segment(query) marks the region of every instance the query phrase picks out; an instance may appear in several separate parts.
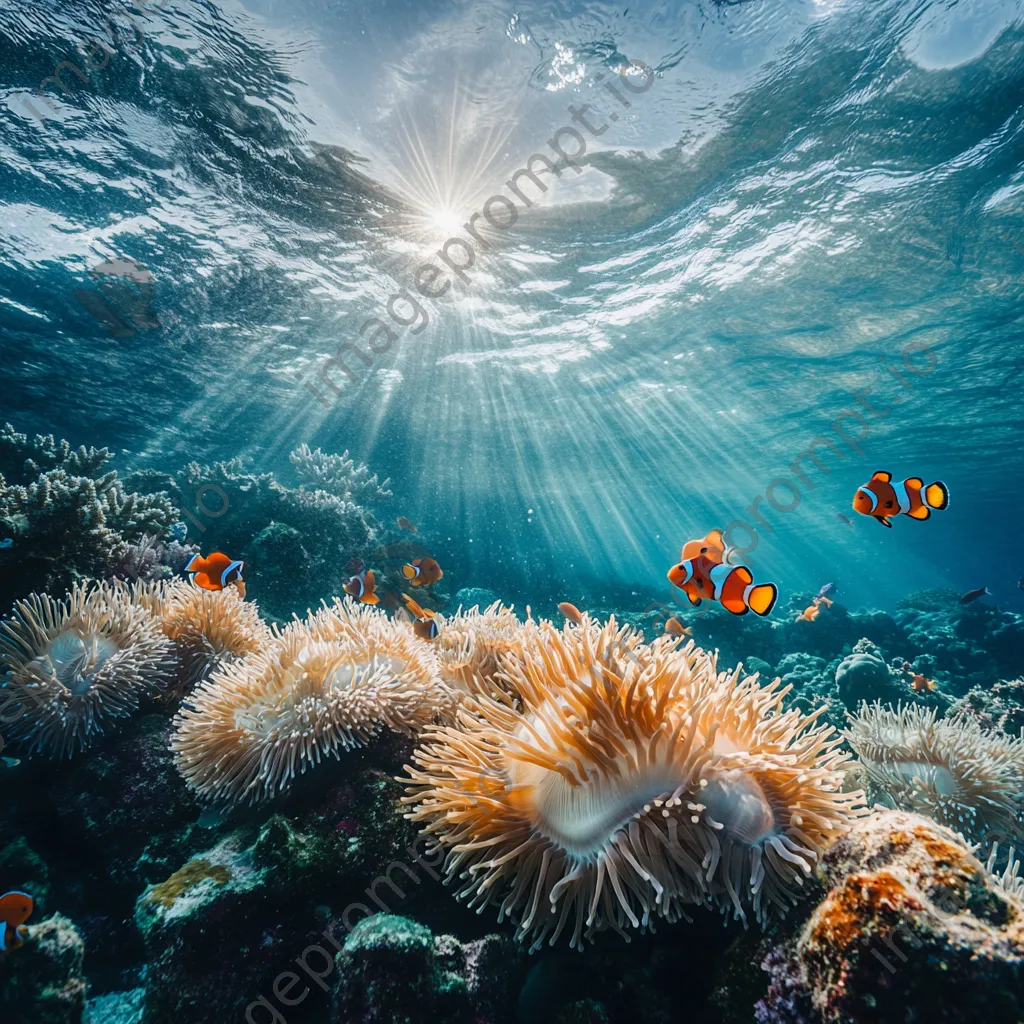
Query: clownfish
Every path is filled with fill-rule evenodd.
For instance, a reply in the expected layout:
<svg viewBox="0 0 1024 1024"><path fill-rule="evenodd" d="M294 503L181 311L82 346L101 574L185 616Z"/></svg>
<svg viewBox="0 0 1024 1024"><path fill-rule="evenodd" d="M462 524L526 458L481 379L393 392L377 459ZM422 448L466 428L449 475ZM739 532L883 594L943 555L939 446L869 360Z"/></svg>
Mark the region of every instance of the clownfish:
<svg viewBox="0 0 1024 1024"><path fill-rule="evenodd" d="M936 685L934 681L927 678L921 674L914 674L911 684L912 688L915 692L928 692L935 691Z"/></svg>
<svg viewBox="0 0 1024 1024"><path fill-rule="evenodd" d="M443 572L438 562L430 557L424 557L402 565L403 576L409 580L411 586L429 586L443 578Z"/></svg>
<svg viewBox="0 0 1024 1024"><path fill-rule="evenodd" d="M374 604L378 603L380 599L375 592L375 575L373 569L366 569L357 575L352 577L342 588L345 593L363 603Z"/></svg>
<svg viewBox="0 0 1024 1024"><path fill-rule="evenodd" d="M730 561L731 551L726 548L722 530L713 530L702 540L689 541L683 547L680 562L667 572L669 581L684 591L692 605L698 605L705 599L717 601L731 613L741 615L751 610L764 617L770 613L778 597L778 588L773 584L755 584L749 568L741 564L734 564Z"/></svg>
<svg viewBox="0 0 1024 1024"><path fill-rule="evenodd" d="M242 577L245 562L238 560L233 560L221 552L215 552L205 558L200 555L193 556L185 567L185 571L194 585L208 591L220 591L232 584L236 586L241 596L245 598L245 584Z"/></svg>
<svg viewBox="0 0 1024 1024"><path fill-rule="evenodd" d="M0 896L0 955L23 946L23 941L29 932L25 923L34 911L34 900L29 894L18 891L12 891Z"/></svg>
<svg viewBox="0 0 1024 1024"><path fill-rule="evenodd" d="M930 518L932 509L943 510L949 505L949 491L945 484L938 481L926 486L921 478L908 478L901 482L893 482L892 473L877 470L866 484L858 488L853 499L852 507L859 513L873 518L887 528L891 528L890 519L902 513L919 521Z"/></svg>
<svg viewBox="0 0 1024 1024"><path fill-rule="evenodd" d="M440 630L434 611L422 608L410 595L403 594L407 609L414 618L413 631L420 638L431 642L439 636Z"/></svg>

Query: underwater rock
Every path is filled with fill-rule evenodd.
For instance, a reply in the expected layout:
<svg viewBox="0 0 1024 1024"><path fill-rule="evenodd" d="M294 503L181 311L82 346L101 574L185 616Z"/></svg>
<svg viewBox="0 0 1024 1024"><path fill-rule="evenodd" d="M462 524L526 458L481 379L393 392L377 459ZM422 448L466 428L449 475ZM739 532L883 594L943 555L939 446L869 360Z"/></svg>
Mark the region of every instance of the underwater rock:
<svg viewBox="0 0 1024 1024"><path fill-rule="evenodd" d="M755 1019L761 1024L869 1024L908 1020L908 1008L913 1006L913 1019L945 1024L982 1020L995 1024L1016 1024L1024 1011L1024 904L997 884L957 834L920 815L888 810L861 820L827 853L818 874L828 891L795 938L775 949L763 962L770 977L769 994L755 1006Z"/></svg>
<svg viewBox="0 0 1024 1024"><path fill-rule="evenodd" d="M379 1021L413 1024L467 1024L485 1021L489 1024L514 1024L515 998L527 971L527 959L509 938L494 935L466 944L448 935L434 936L428 928L412 920L389 914L379 914L358 922L345 940L343 950L337 957L337 973L330 1020L334 1024L368 1024Z"/></svg>
<svg viewBox="0 0 1024 1024"><path fill-rule="evenodd" d="M853 653L844 658L836 670L835 679L840 698L849 710L854 710L863 702L871 703L877 700L891 702L899 700L906 693L891 673L877 646L863 638L854 647Z"/></svg>
<svg viewBox="0 0 1024 1024"><path fill-rule="evenodd" d="M32 591L53 593L59 597L76 582L106 576L125 559L129 546L149 536L163 536L180 516L163 491L146 495L128 492L116 472L105 468L113 455L105 448L72 449L69 442L42 435L30 439L7 424L0 428L0 542L0 615L17 599Z"/></svg>
<svg viewBox="0 0 1024 1024"><path fill-rule="evenodd" d="M989 731L1005 732L1012 736L1019 736L1024 728L1024 678L995 683L991 686L974 687L963 697L952 705L947 712L947 717L954 721L969 718L976 720L981 727Z"/></svg>
<svg viewBox="0 0 1024 1024"><path fill-rule="evenodd" d="M275 977L295 968L295 958L318 943L327 943L324 926L337 944L363 917L407 900L411 905L432 874L422 855L424 845L397 811L398 784L391 778L408 749L391 751L385 742L323 765L315 775L302 778L288 798L285 813L240 812L237 823L221 826L211 843L147 889L136 902L135 919L146 949L146 1024L196 1024L245 1019L246 1008L253 1004L256 1024L271 1019L262 1000L273 1002ZM314 985L313 997L320 997L326 1013L327 995ZM370 762L371 755L385 762L385 770Z"/></svg>
<svg viewBox="0 0 1024 1024"><path fill-rule="evenodd" d="M108 993L88 1000L82 1024L141 1024L144 1011L144 989L139 988L121 992Z"/></svg>
<svg viewBox="0 0 1024 1024"><path fill-rule="evenodd" d="M22 947L0 957L0 1018L7 1024L80 1024L85 1006L87 986L83 968L85 945L73 922L58 913L36 925L29 924L28 934Z"/></svg>

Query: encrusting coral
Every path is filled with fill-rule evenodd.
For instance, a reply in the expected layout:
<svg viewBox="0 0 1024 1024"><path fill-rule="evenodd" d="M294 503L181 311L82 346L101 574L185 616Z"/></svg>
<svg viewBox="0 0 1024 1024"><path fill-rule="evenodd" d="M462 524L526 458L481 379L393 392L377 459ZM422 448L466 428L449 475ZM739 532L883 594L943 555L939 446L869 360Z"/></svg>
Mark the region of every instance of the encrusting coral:
<svg viewBox="0 0 1024 1024"><path fill-rule="evenodd" d="M985 732L974 719L938 720L934 710L913 705L895 709L866 703L852 720L846 736L858 756L869 799L892 807L924 814L978 843L1024 836L1024 824L1021 819L1021 802L1024 797L1024 741L1001 733Z"/></svg>
<svg viewBox="0 0 1024 1024"><path fill-rule="evenodd" d="M779 684L761 687L755 677L740 680L740 672L717 674L714 657L664 638L647 647L612 618L602 629L585 616L580 626L541 624L520 655L503 662L509 688L520 696L520 709L484 696L467 697L454 725L430 731L414 754L415 768L407 767L409 814L446 853L444 873L472 908L499 903L499 921L508 916L517 922L517 936L535 949L570 928L573 948L601 929L647 928L655 916L676 919L686 904L713 903L745 920L749 909L760 921L796 902L796 892L830 842L858 812L858 795L840 792L845 760L832 729L794 711L782 712Z"/></svg>
<svg viewBox="0 0 1024 1024"><path fill-rule="evenodd" d="M0 624L0 665L7 677L0 687L20 701L21 715L11 725L9 738L25 744L29 753L38 752L54 758L69 757L89 746L114 720L130 717L146 698L158 696L172 681L175 667L174 649L149 612L131 599L129 589L117 584L75 585L64 602L38 593L16 603L13 616Z"/></svg>
<svg viewBox="0 0 1024 1024"><path fill-rule="evenodd" d="M112 457L107 448L71 448L69 442L39 435L31 439L6 424L0 431L0 540L7 542L0 548L0 606L5 607L21 594L15 588L20 580L31 579L38 590L61 591L85 579L103 577L124 558L129 546L147 536L163 535L180 516L164 493L144 495L127 493L116 472L105 468Z"/></svg>
<svg viewBox="0 0 1024 1024"><path fill-rule="evenodd" d="M288 790L298 775L343 750L362 745L387 728L410 736L452 711L456 697L437 677L436 664L429 647L379 613L366 613L338 602L335 607L288 626L268 648L245 660L219 666L177 714L171 744L180 773L203 798L230 803L258 803Z"/></svg>

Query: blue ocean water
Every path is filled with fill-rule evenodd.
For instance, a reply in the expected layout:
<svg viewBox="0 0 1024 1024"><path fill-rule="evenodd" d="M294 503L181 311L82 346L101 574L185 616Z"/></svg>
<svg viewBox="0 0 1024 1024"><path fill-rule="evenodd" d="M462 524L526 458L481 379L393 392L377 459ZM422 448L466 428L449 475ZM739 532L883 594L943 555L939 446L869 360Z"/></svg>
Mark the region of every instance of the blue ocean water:
<svg viewBox="0 0 1024 1024"><path fill-rule="evenodd" d="M684 541L728 524L757 575L792 593L835 580L846 604L888 607L913 589L990 587L1001 607L1024 609L1020 484L1021 291L1024 280L1022 4L1017 0L788 0L781 2L342 3L331 0L111 3L0 2L0 321L2 414L19 428L112 447L134 469L251 456L259 469L281 471L298 443L351 453L391 480L399 508L435 538L452 581L539 606L584 593L615 603L669 588L664 576ZM950 509L887 531L850 510L852 494L877 469L948 483ZM537 153L541 187L516 173Z"/></svg>

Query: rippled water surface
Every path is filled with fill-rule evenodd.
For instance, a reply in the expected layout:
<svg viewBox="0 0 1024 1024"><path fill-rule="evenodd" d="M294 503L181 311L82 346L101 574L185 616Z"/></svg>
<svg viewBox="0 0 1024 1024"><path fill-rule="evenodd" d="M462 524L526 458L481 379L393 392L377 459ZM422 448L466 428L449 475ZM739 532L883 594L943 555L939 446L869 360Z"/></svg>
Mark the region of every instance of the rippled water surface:
<svg viewBox="0 0 1024 1024"><path fill-rule="evenodd" d="M682 540L730 522L760 574L789 590L841 578L847 599L882 606L921 586L992 587L1004 606L1021 607L1021 293L1024 282L1024 5L1018 0L756 0L740 3L501 3L154 0L139 11L95 0L0 0L0 416L26 428L126 450L130 463L165 468L245 454L271 470L299 443L352 452L388 477L409 515L452 543L447 558L463 582L495 586L518 599L560 591L578 577L660 586ZM949 512L893 535L850 511L851 493L877 469L947 481L955 497ZM534 155L576 154L575 161L513 193L506 183ZM137 301L112 321L102 300L129 281ZM326 362L343 346L348 375ZM799 457L817 437L820 465Z"/></svg>

